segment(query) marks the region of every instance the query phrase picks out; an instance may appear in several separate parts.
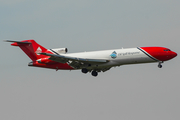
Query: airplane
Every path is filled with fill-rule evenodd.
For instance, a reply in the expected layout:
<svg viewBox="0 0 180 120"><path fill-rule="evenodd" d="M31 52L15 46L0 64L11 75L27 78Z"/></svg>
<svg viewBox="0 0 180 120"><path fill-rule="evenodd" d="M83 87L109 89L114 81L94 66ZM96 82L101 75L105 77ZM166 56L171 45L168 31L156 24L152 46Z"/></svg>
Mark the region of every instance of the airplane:
<svg viewBox="0 0 180 120"><path fill-rule="evenodd" d="M98 74L98 72L104 72L111 69L113 67L124 65L132 64L149 63L157 62L159 68L162 68L162 63L171 59L177 56L177 53L174 52L167 48L163 47L143 47L115 49L109 50L95 51L87 52L71 53L67 54L68 50L69 49L65 48L47 49L37 43L33 40L14 41L10 40L6 40L6 42L14 42L10 45L15 46L19 46L26 54L26 55L33 61L28 64L28 66L47 68L58 70L76 70L80 69L83 73L87 74L85 73L91 72L92 76L96 77Z"/></svg>

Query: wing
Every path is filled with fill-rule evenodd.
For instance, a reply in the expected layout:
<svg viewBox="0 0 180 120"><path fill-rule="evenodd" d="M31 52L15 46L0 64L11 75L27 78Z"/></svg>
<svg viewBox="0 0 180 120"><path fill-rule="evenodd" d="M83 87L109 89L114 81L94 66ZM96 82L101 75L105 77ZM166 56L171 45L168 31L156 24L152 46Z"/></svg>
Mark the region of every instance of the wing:
<svg viewBox="0 0 180 120"><path fill-rule="evenodd" d="M109 60L101 59L93 59L83 58L73 57L61 55L57 55L48 53L40 53L40 54L48 56L50 56L49 60L50 58L50 60L62 63L67 63L71 66L77 69L79 69L85 67L90 67L92 65L101 64L109 62Z"/></svg>

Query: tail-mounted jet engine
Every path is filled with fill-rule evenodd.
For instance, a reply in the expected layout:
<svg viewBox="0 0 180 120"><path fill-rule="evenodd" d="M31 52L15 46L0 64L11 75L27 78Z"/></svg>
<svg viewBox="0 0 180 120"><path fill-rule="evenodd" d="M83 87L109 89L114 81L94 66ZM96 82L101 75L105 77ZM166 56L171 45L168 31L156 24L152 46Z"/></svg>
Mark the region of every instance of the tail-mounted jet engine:
<svg viewBox="0 0 180 120"><path fill-rule="evenodd" d="M67 48L58 48L54 49L48 49L53 53L58 55L61 54L66 54L68 50ZM51 64L55 62L54 61L47 59L50 57L47 57L39 59L36 61L39 63L47 64Z"/></svg>
<svg viewBox="0 0 180 120"><path fill-rule="evenodd" d="M57 54L57 53L60 54L65 54L69 51L68 50L67 48L58 48L54 49L50 49L51 51Z"/></svg>

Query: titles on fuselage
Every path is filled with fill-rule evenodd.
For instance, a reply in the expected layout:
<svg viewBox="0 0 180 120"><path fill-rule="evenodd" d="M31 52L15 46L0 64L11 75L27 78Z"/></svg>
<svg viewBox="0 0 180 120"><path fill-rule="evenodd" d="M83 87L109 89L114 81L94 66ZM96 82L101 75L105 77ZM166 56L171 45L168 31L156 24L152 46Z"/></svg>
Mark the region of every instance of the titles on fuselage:
<svg viewBox="0 0 180 120"><path fill-rule="evenodd" d="M140 52L127 52L123 53L118 53L118 57L119 56L132 55L140 54Z"/></svg>

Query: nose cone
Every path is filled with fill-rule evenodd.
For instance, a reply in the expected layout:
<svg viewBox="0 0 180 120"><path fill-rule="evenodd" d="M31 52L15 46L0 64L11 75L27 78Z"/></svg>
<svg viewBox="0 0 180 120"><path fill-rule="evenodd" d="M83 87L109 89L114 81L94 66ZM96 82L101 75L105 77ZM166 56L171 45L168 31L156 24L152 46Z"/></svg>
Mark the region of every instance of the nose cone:
<svg viewBox="0 0 180 120"><path fill-rule="evenodd" d="M167 52L165 56L166 56L166 60L168 60L172 59L177 56L177 53L172 51L168 51L170 52Z"/></svg>
<svg viewBox="0 0 180 120"><path fill-rule="evenodd" d="M172 51L171 54L172 59L173 58L177 56L177 53Z"/></svg>

